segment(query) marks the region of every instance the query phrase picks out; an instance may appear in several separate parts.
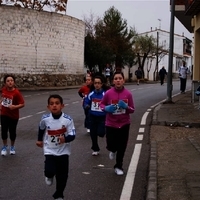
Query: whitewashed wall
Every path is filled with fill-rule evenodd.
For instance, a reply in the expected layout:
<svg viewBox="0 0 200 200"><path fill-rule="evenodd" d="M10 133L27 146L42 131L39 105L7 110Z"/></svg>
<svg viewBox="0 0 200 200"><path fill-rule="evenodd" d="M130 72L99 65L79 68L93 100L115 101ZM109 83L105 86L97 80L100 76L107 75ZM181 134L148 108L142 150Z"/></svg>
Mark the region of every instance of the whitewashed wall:
<svg viewBox="0 0 200 200"><path fill-rule="evenodd" d="M0 74L12 73L20 77L29 75L33 83L33 79L32 74L36 80L38 76L47 75L51 76L68 75L73 75L74 79L76 75L82 76L84 73L84 49L85 27L84 22L72 17L60 14L47 12L43 11L39 12L34 10L14 7L12 6L0 6ZM66 86L67 82L68 81L64 81Z"/></svg>

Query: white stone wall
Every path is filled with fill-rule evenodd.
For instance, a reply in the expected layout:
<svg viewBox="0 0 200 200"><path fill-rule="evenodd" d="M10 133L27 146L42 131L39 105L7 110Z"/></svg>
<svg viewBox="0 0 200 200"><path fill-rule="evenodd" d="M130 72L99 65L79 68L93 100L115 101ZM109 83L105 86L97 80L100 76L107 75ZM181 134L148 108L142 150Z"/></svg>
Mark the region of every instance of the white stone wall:
<svg viewBox="0 0 200 200"><path fill-rule="evenodd" d="M14 7L12 6L0 6L0 74L11 73L22 75L24 74L35 75L45 74L48 75L57 75L62 74L80 75L84 74L84 50L85 28L84 22L73 17L60 14L47 12L43 11L39 12L34 10Z"/></svg>

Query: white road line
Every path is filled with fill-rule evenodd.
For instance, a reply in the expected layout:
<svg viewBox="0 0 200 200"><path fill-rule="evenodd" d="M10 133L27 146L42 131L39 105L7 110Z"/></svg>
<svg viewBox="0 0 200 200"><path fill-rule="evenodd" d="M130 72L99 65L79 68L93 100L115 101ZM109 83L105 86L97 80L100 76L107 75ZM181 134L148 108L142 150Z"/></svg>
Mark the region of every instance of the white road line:
<svg viewBox="0 0 200 200"><path fill-rule="evenodd" d="M125 181L120 198L120 200L130 200L132 192L133 184L134 184L135 176L140 155L142 146L142 144L136 144L135 147L131 160L126 177Z"/></svg>
<svg viewBox="0 0 200 200"><path fill-rule="evenodd" d="M142 141L144 136L141 134L140 133L137 137L137 140Z"/></svg>
<svg viewBox="0 0 200 200"><path fill-rule="evenodd" d="M159 102L151 106L151 108L153 108L162 103L166 101L166 99L164 99ZM172 98L180 94L181 93L177 93L173 95ZM185 91L190 91L188 90L187 90Z"/></svg>
<svg viewBox="0 0 200 200"><path fill-rule="evenodd" d="M32 117L34 115L30 115L26 116L18 119L21 120Z"/></svg>
<svg viewBox="0 0 200 200"><path fill-rule="evenodd" d="M139 128L139 133L144 133L145 129L146 128Z"/></svg>
<svg viewBox="0 0 200 200"><path fill-rule="evenodd" d="M63 105L68 106L70 104L65 104Z"/></svg>
<svg viewBox="0 0 200 200"><path fill-rule="evenodd" d="M47 111L39 111L41 112L37 112L36 114L40 114L45 112Z"/></svg>
<svg viewBox="0 0 200 200"><path fill-rule="evenodd" d="M131 91L135 91L137 89L131 89Z"/></svg>
<svg viewBox="0 0 200 200"><path fill-rule="evenodd" d="M31 95L26 95L23 97L29 97L33 95Z"/></svg>
<svg viewBox="0 0 200 200"><path fill-rule="evenodd" d="M80 102L78 101L74 101L76 102L72 102L72 104L75 104Z"/></svg>
<svg viewBox="0 0 200 200"><path fill-rule="evenodd" d="M145 125L146 123L146 119L149 113L150 112L145 112L143 116L141 121L141 125Z"/></svg>

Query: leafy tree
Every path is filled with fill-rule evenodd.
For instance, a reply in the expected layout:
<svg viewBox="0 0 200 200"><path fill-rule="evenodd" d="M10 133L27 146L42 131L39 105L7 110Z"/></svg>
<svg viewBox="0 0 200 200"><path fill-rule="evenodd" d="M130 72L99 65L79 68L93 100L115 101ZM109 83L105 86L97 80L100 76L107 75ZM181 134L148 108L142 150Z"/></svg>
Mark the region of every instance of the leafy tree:
<svg viewBox="0 0 200 200"><path fill-rule="evenodd" d="M145 35L141 35L137 37L134 45L135 52L137 56L138 64L141 68L143 72L143 78L145 77L144 68L145 61L147 60L147 78L149 77L149 73L151 69L152 65L152 61L156 58L156 63L155 68L153 73L154 79L154 81L158 80L158 64L161 60L167 53L167 50L163 48L165 47L163 45L159 45L156 39L152 36Z"/></svg>
<svg viewBox="0 0 200 200"><path fill-rule="evenodd" d="M92 72L94 68L98 67L98 70L101 75L104 68L105 63L110 61L108 57L110 57L107 55L110 55L109 50L103 42L97 38L96 37L96 28L97 24L101 23L101 21L99 17L95 17L93 13L90 13L90 17L88 18L84 17L84 21L86 25L86 29L85 46L84 56L85 66L91 70Z"/></svg>
<svg viewBox="0 0 200 200"><path fill-rule="evenodd" d="M131 27L130 31L127 26L127 21L123 19L122 18L121 14L118 10L113 7L110 7L105 13L103 18L96 26L96 38L104 48L105 49L107 49L107 51L106 62L109 60L115 63L115 67L118 68L122 68L124 63L125 59L124 59L132 47L132 39L135 34L135 32Z"/></svg>
<svg viewBox="0 0 200 200"><path fill-rule="evenodd" d="M130 71L133 66L137 64L136 55L133 49L128 49L130 50L126 52L128 53L124 56L124 59L125 63L124 63L128 68L128 79L130 83L131 81L132 75Z"/></svg>
<svg viewBox="0 0 200 200"><path fill-rule="evenodd" d="M144 66L145 62L149 55L150 53L152 56L153 52L156 52L156 47L157 49L156 43L156 39L152 36L144 35L146 36L140 35L136 37L135 38L134 50L136 54L139 67L142 69L143 77L143 78L145 77L144 70Z"/></svg>
<svg viewBox="0 0 200 200"><path fill-rule="evenodd" d="M36 10L41 11L45 9L45 8L49 8L50 9L55 11L53 12L66 12L66 8L67 2L69 0L0 0L0 5L4 4L7 5L14 5L12 6L27 8Z"/></svg>

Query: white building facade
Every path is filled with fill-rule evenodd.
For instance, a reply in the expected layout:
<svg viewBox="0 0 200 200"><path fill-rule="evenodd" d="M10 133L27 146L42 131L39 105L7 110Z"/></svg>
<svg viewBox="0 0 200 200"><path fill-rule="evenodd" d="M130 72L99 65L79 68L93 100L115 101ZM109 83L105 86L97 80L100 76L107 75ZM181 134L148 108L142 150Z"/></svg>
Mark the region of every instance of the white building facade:
<svg viewBox="0 0 200 200"><path fill-rule="evenodd" d="M169 53L170 33L168 32L160 29L156 29L148 32L145 32L138 35L142 35L153 36L155 39L158 47L162 47L162 53L157 56L148 55L148 57L145 61L144 68L144 75L145 75L144 79L147 80L154 81L158 79L158 73L160 69L164 66L166 70L167 71L168 71L169 63ZM179 77L178 76L178 71L179 67L182 65L182 60L185 60L186 62L187 67L192 71L192 41L183 35L174 34L174 46L173 63L172 70L173 78ZM133 74L132 79L132 80L136 80L136 78L134 74L135 71L138 67L138 65L131 67L131 73ZM129 68L125 67L124 72L126 79L128 76L128 69ZM158 67L156 66L156 62L158 59Z"/></svg>

